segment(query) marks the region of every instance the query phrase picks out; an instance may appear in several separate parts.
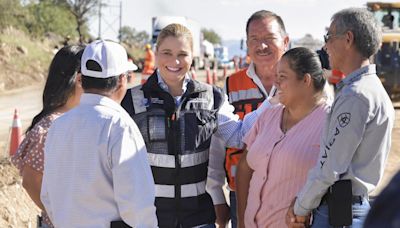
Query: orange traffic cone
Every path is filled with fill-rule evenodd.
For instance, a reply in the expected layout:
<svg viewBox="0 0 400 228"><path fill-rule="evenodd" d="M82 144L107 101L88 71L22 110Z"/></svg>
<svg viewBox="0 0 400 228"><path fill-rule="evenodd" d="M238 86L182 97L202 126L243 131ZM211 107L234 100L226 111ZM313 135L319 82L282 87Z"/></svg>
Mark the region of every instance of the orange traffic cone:
<svg viewBox="0 0 400 228"><path fill-rule="evenodd" d="M234 59L234 65L235 73L239 71L239 66L238 61L235 61Z"/></svg>
<svg viewBox="0 0 400 228"><path fill-rule="evenodd" d="M15 109L14 114L12 127L10 141L10 146L9 155L12 156L15 154L22 140L22 128L21 121L20 121L17 109Z"/></svg>
<svg viewBox="0 0 400 228"><path fill-rule="evenodd" d="M208 67L206 70L206 83L210 84L211 86L213 83L210 70Z"/></svg>
<svg viewBox="0 0 400 228"><path fill-rule="evenodd" d="M235 73L239 71L239 66L237 65L235 65Z"/></svg>
<svg viewBox="0 0 400 228"><path fill-rule="evenodd" d="M224 66L223 69L223 79L225 79L227 75L227 66Z"/></svg>
<svg viewBox="0 0 400 228"><path fill-rule="evenodd" d="M194 67L191 67L191 71L192 79L195 80L196 80L197 75L196 74Z"/></svg>
<svg viewBox="0 0 400 228"><path fill-rule="evenodd" d="M217 70L215 69L213 69L213 72L212 77L213 83L217 83Z"/></svg>

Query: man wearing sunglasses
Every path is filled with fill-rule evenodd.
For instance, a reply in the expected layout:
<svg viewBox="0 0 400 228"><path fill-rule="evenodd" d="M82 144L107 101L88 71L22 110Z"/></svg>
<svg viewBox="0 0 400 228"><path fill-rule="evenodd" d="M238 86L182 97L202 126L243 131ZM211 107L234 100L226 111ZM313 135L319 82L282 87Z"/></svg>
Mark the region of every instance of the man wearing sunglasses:
<svg viewBox="0 0 400 228"><path fill-rule="evenodd" d="M390 99L376 74L375 65L370 62L370 57L376 53L381 41L381 28L372 14L365 9L349 8L338 12L333 15L331 24L325 39L325 47L328 54L331 67L340 71L348 76L337 84L337 93L331 111L327 117L325 128L321 142L319 160L309 174L305 185L291 205L288 211L286 221L289 227L302 227L310 224L300 224L308 216L313 215L313 222L312 227L340 227L344 226L361 227L370 207L368 200L368 196L376 187L383 174L385 161L390 150L391 136L394 120L394 110Z"/></svg>

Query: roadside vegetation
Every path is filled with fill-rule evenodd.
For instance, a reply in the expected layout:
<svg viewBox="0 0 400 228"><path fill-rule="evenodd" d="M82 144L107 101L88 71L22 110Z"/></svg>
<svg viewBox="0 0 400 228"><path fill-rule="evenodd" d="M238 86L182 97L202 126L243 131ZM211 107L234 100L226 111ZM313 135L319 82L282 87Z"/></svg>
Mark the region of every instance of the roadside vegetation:
<svg viewBox="0 0 400 228"><path fill-rule="evenodd" d="M95 17L97 13L99 0L1 0L0 3L0 69L0 92L21 87L35 83L43 82L47 74L48 67L53 56L59 48L66 44L87 43L98 37L93 37L89 34L88 23L90 17ZM136 63L140 62L144 55L144 45L149 42L149 35L144 31L138 31L130 27L126 26L121 29L120 34L121 41L126 48L131 57Z"/></svg>

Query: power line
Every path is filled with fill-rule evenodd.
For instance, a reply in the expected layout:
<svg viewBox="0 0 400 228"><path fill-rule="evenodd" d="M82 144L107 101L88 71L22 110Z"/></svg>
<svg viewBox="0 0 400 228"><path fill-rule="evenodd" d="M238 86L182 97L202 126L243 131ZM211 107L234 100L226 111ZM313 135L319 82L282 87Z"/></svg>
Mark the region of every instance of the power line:
<svg viewBox="0 0 400 228"><path fill-rule="evenodd" d="M99 1L98 24L99 22L98 29L98 38L100 39L102 36L102 32L104 32L110 30L110 29L118 35L118 36L119 42L121 38L120 31L121 33L122 21L122 1L119 2L119 5L108 4L102 3L102 1L101 0ZM109 21L102 17L102 10L105 8L110 8L112 9L119 8L119 14L110 24ZM119 19L119 27L118 31L115 31L115 24ZM102 31L102 27L103 21L106 25L105 29L106 30Z"/></svg>

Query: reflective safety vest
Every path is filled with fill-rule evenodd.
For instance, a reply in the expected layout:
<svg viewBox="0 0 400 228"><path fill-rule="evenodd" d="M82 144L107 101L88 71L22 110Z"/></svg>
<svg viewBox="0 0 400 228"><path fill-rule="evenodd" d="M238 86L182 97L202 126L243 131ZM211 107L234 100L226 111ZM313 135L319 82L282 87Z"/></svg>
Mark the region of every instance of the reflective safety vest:
<svg viewBox="0 0 400 228"><path fill-rule="evenodd" d="M155 67L155 57L153 51L149 49L147 49L146 52L142 74L146 75L150 75L153 74Z"/></svg>
<svg viewBox="0 0 400 228"><path fill-rule="evenodd" d="M345 76L341 71L333 69L331 72L331 76L328 79L329 83L333 84L334 85L335 85L343 79L345 78Z"/></svg>
<svg viewBox="0 0 400 228"><path fill-rule="evenodd" d="M156 198L155 203L159 227L183 227L193 227L205 224L213 224L215 220L215 214L212 199L205 189L206 185L210 142L212 134L217 130L217 112L223 102L223 92L216 87L192 80L188 82L187 90L182 97L182 102L176 107L174 99L169 93L162 90L158 84L156 72L154 73L144 85L135 87L129 90L121 104L133 118L140 130L145 142L155 183Z"/></svg>
<svg viewBox="0 0 400 228"><path fill-rule="evenodd" d="M251 78L247 76L247 68L235 73L227 78L226 83L226 90L228 97L229 101L235 108L234 113L238 115L240 119L243 119L246 114L253 111L257 109L266 98L261 90ZM226 148L225 165L225 169L227 177L228 184L230 189L234 191L235 189L235 177L236 173L237 165L243 152L243 150L235 148Z"/></svg>

